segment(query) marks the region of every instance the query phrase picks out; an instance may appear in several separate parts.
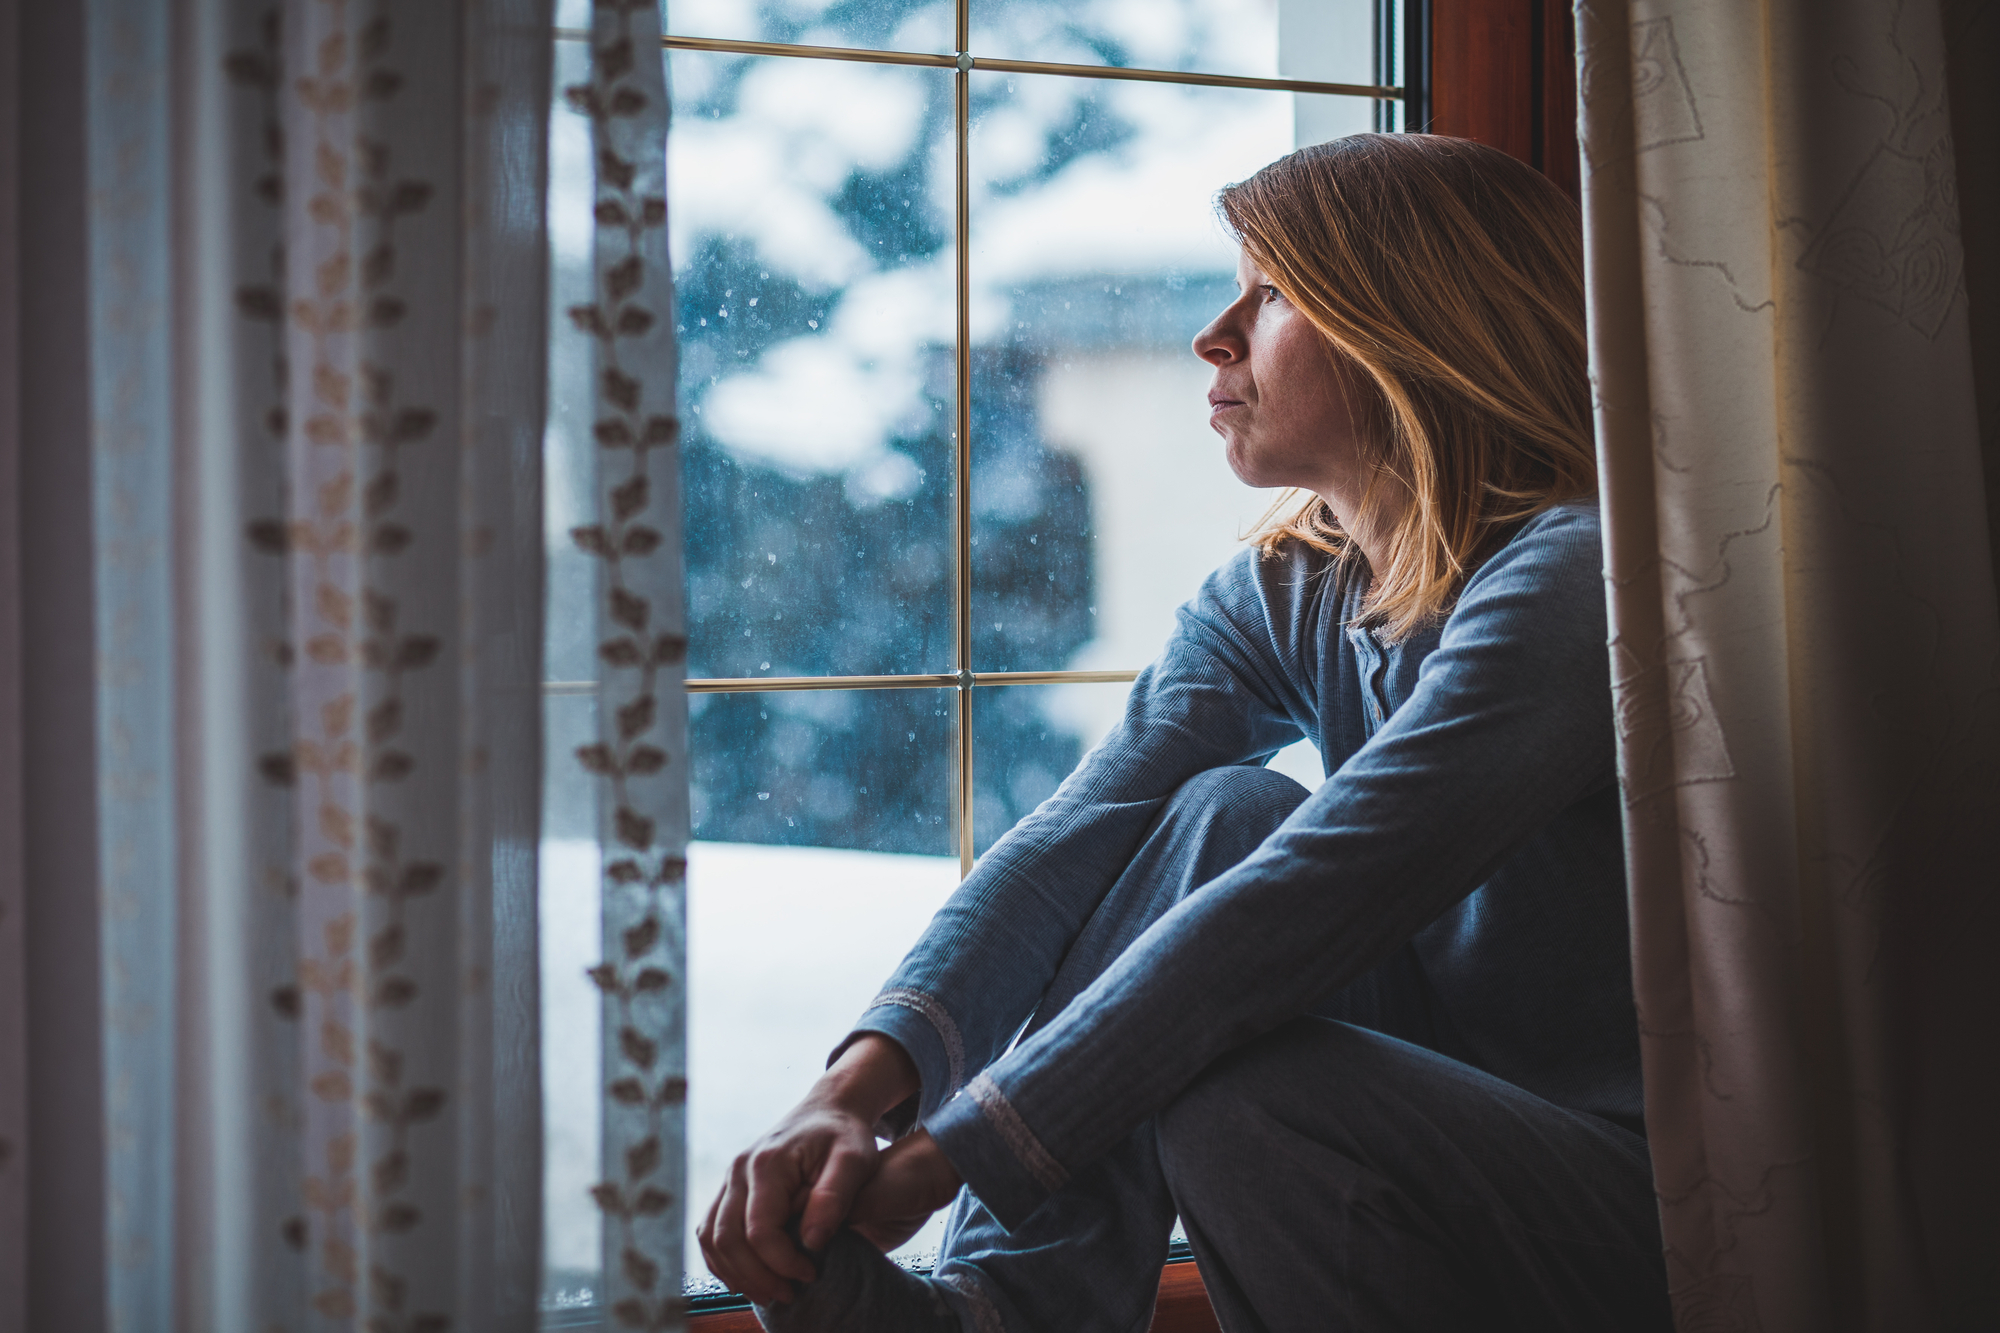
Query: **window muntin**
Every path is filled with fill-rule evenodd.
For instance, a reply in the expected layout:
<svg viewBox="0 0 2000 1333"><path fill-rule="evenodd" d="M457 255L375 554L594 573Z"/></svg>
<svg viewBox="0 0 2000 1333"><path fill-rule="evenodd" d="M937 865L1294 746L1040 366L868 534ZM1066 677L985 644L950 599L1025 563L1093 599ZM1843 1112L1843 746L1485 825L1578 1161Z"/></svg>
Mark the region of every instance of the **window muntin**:
<svg viewBox="0 0 2000 1333"><path fill-rule="evenodd" d="M998 69L976 43L913 38L948 5L701 5L679 0L669 9L676 119L668 182L680 308L696 845L690 850L690 1230L735 1152L787 1107L971 861L1060 780L1121 712L1126 681L1163 641L1173 612L1269 499L1229 478L1200 408L1207 375L1186 343L1229 294L1233 255L1208 206L1212 191L1296 145L1396 121L1395 101ZM589 566L568 558L566 494L591 495L589 428L564 410L582 363L558 327L551 370L549 815L543 887L550 1286L580 1300L600 1259L588 1184L596 1179L596 997L580 973L597 958L595 819L562 783L573 747L595 737L589 641L572 609L589 605ZM1373 0L1281 6L1350 21L1337 59L1279 61L1270 3L1185 0L1190 13L1243 12L1271 58L1239 65L1249 76L1369 81ZM558 109L552 146L555 309L587 260L588 152L580 126ZM810 397L815 356L901 397L863 403L878 437L768 399ZM1083 31L1121 4L970 0L1008 32ZM881 60L806 59L731 48L736 37L879 49ZM1233 129L1173 180L1158 140L1211 122ZM1160 57L1158 69L1223 70L1214 44ZM1090 62L1075 50L1008 41L1007 59ZM557 88L582 80L587 44L559 43ZM1318 761L1298 747L1283 763L1311 781ZM817 243L784 232L803 218L819 226ZM935 1223L901 1257L935 1248ZM690 1240L687 1272L697 1286L705 1270ZM1120 229L1148 243L1118 248Z"/></svg>

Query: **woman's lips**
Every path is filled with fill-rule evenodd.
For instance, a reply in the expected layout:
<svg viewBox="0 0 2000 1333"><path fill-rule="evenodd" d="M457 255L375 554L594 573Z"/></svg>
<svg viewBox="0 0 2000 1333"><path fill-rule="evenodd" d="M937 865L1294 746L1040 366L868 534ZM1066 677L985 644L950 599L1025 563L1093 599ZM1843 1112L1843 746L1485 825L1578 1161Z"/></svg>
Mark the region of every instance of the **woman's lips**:
<svg viewBox="0 0 2000 1333"><path fill-rule="evenodd" d="M1211 415L1231 407L1243 405L1241 401L1221 394L1209 393L1208 400L1211 411Z"/></svg>

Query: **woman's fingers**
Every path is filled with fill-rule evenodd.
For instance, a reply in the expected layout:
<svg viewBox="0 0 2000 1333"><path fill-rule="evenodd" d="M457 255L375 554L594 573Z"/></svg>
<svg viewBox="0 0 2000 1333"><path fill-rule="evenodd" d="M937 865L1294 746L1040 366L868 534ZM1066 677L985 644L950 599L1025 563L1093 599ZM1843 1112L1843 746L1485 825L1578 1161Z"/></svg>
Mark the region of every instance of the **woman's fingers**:
<svg viewBox="0 0 2000 1333"><path fill-rule="evenodd" d="M813 1264L788 1231L786 1224L791 1220L810 1182L795 1152L788 1146L751 1152L748 1171L748 1197L744 1216L745 1233L751 1250L768 1270L804 1282L812 1282L818 1274Z"/></svg>
<svg viewBox="0 0 2000 1333"><path fill-rule="evenodd" d="M877 1154L862 1154L836 1147L813 1184L800 1218L800 1237L806 1250L814 1252L821 1250L850 1211L856 1196L874 1173L880 1160Z"/></svg>
<svg viewBox="0 0 2000 1333"><path fill-rule="evenodd" d="M955 1168L926 1130L919 1129L887 1150L880 1158L880 1165L858 1195L851 1210L855 1220L871 1222L925 1217L951 1202L962 1183Z"/></svg>
<svg viewBox="0 0 2000 1333"><path fill-rule="evenodd" d="M708 1235L702 1238L702 1249L712 1272L731 1288L762 1304L787 1304L793 1297L790 1281L766 1264L750 1240L747 1215L750 1196L750 1153L740 1155L732 1165L730 1176L712 1212Z"/></svg>

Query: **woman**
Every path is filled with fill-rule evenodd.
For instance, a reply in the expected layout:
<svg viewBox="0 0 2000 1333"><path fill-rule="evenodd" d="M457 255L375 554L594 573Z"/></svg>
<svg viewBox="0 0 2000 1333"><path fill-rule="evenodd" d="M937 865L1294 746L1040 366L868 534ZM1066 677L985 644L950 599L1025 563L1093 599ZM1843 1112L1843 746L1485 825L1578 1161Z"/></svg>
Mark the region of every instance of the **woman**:
<svg viewBox="0 0 2000 1333"><path fill-rule="evenodd" d="M754 1298L771 1329L1142 1331L1178 1213L1225 1329L1665 1329L1665 1285L1641 1116L1585 350L1579 225L1573 206L1539 175L1497 151L1447 137L1362 135L1294 153L1218 197L1241 251L1238 297L1193 343L1214 369L1210 419L1246 484L1294 488L1246 552L1210 576L1132 692L1124 720L1046 803L992 848L938 915L804 1102L737 1162L700 1232L712 1270ZM944 1204L953 1208L935 1276L908 1276L881 1255ZM1313 794L1259 765L1302 733L1319 744L1330 778Z"/></svg>

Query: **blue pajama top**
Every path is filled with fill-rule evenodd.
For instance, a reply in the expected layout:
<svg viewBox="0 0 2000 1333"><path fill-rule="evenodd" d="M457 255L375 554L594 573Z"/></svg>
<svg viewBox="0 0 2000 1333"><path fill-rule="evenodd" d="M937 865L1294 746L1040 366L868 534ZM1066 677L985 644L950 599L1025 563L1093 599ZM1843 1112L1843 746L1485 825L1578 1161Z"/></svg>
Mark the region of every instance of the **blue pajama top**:
<svg viewBox="0 0 2000 1333"><path fill-rule="evenodd" d="M1295 1017L1410 946L1426 988L1435 1048L1558 1104L1641 1129L1640 1069L1632 993L1598 509L1571 503L1533 517L1478 568L1445 621L1392 644L1356 624L1364 588L1329 557L1296 543L1275 559L1247 549L1209 577L1178 617L1163 654L1136 679L1122 720L1045 803L997 842L949 899L854 1030L886 1033L910 1052L922 1078L916 1113L973 1191L1009 1227L1166 1104L1217 1057ZM1207 768L1261 762L1303 735L1318 744L1329 777L1249 858L1188 896L1147 930L1060 1015L1009 1051L1065 955L1175 789Z"/></svg>

